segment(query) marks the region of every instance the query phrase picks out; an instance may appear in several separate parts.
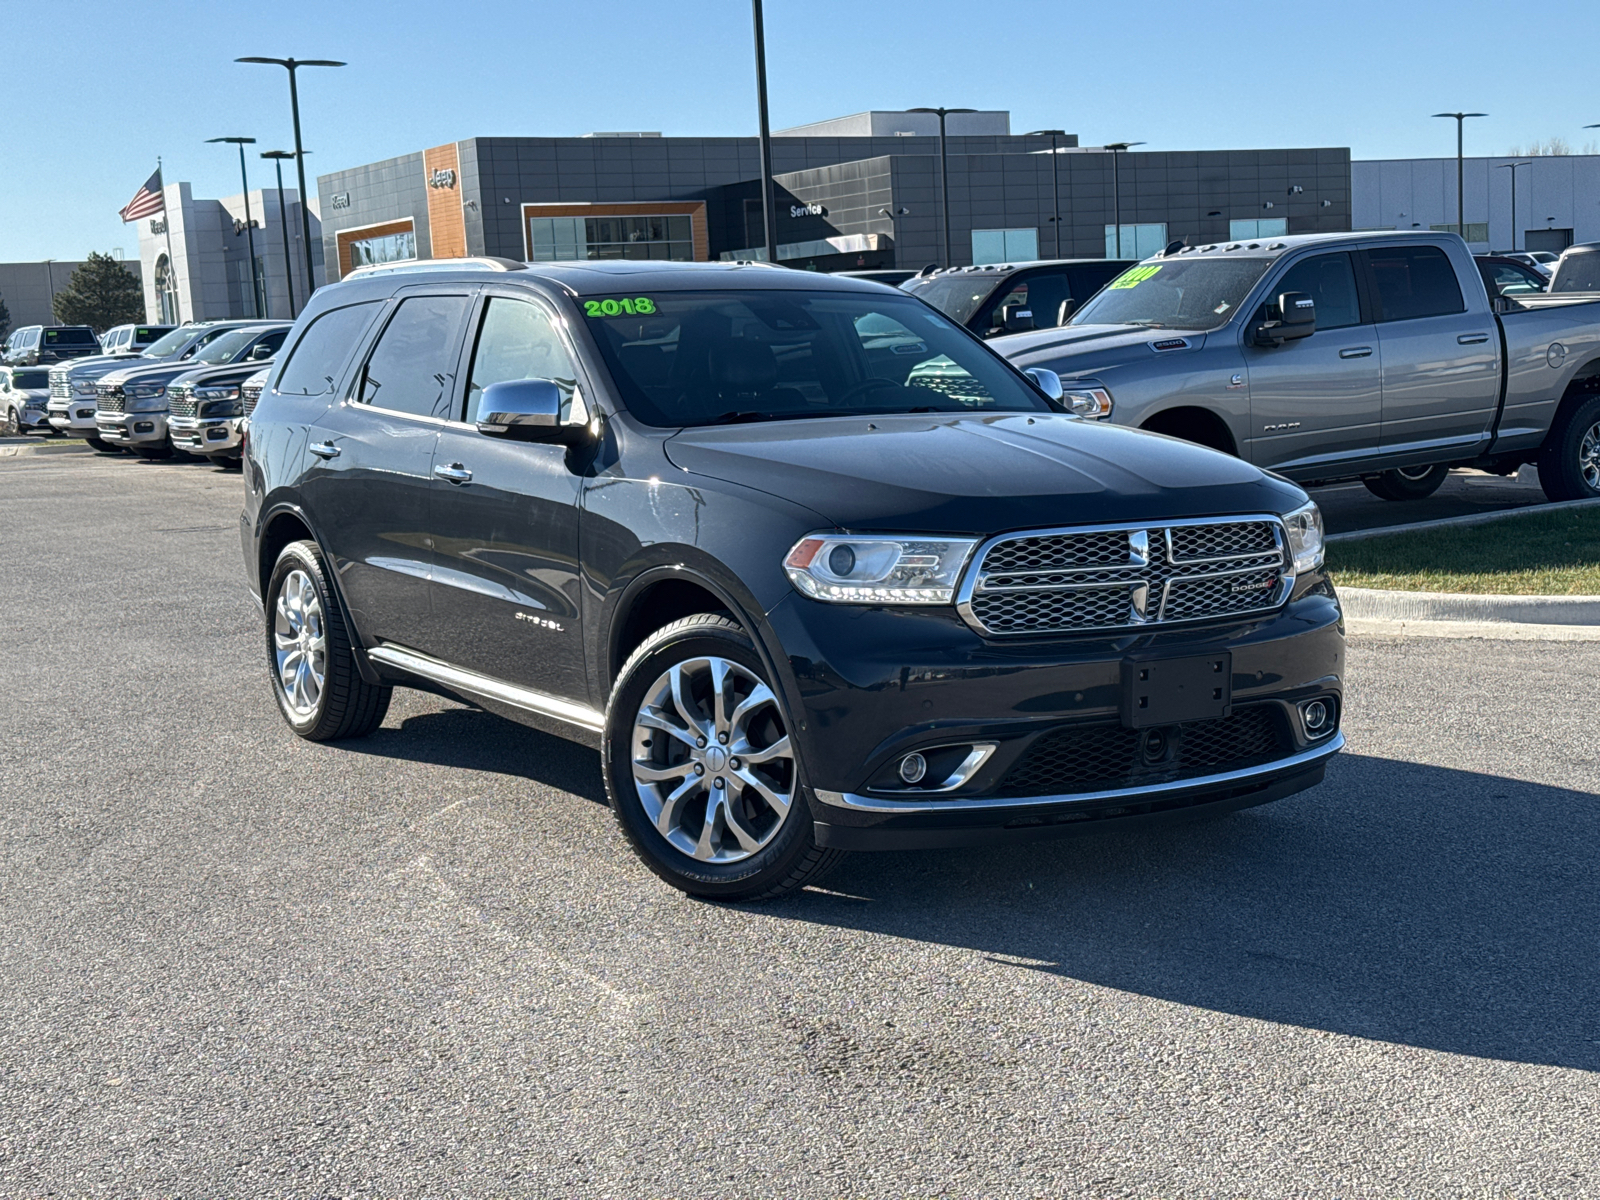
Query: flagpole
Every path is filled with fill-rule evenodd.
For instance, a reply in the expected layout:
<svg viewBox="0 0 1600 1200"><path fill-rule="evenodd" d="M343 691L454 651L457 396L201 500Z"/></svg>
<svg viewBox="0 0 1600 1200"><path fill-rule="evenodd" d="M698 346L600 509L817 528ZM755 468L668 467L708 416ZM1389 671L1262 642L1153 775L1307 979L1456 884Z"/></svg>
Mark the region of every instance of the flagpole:
<svg viewBox="0 0 1600 1200"><path fill-rule="evenodd" d="M162 159L158 155L158 174L161 179L161 186L163 202L163 219L169 262L169 271L173 281L175 309L178 324L183 324L182 315L181 292L178 285L176 263L171 240L171 226L172 212L165 204L165 191L166 185L162 168Z"/></svg>

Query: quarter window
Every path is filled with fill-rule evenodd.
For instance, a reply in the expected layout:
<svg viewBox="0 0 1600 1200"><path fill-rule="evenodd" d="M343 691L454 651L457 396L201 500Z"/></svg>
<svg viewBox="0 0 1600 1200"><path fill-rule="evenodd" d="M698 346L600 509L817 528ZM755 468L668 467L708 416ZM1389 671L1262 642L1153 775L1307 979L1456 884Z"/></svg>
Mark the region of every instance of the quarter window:
<svg viewBox="0 0 1600 1200"><path fill-rule="evenodd" d="M339 372L348 360L357 342L375 316L381 302L371 301L334 309L317 317L300 337L275 386L278 394L312 396L330 394L335 388Z"/></svg>
<svg viewBox="0 0 1600 1200"><path fill-rule="evenodd" d="M474 352L466 398L465 421L476 423L484 389L495 383L523 379L550 379L557 384L562 396L561 422L585 421L586 413L572 414L576 377L573 362L547 314L534 304L505 297L489 298Z"/></svg>
<svg viewBox="0 0 1600 1200"><path fill-rule="evenodd" d="M1433 246L1399 246L1372 250L1367 252L1379 308L1378 319L1385 322L1465 312L1465 304L1453 267L1443 251Z"/></svg>
<svg viewBox="0 0 1600 1200"><path fill-rule="evenodd" d="M1304 292L1312 297L1316 306L1316 326L1318 330L1343 328L1360 324L1359 300L1350 256L1346 252L1313 256L1293 266L1273 289L1274 297L1284 292Z"/></svg>
<svg viewBox="0 0 1600 1200"><path fill-rule="evenodd" d="M439 406L454 377L458 333L470 299L464 295L410 297L402 302L385 328L362 373L359 401L387 410L425 416L437 415Z"/></svg>

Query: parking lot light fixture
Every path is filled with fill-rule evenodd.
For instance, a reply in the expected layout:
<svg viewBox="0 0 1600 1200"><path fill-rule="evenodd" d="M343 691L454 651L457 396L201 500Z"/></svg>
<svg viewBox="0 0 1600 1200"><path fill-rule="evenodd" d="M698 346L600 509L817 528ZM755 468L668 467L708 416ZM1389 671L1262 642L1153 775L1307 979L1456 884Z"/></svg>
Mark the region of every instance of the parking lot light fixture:
<svg viewBox="0 0 1600 1200"><path fill-rule="evenodd" d="M288 71L298 184L299 188L306 284L308 297L315 289L314 270L303 158L303 149L298 105L296 71L301 67L344 67L346 62L334 60L297 60L293 58L279 58L253 56L239 58L234 61L242 63L280 65Z"/></svg>
<svg viewBox="0 0 1600 1200"><path fill-rule="evenodd" d="M1512 237L1511 247L1513 252L1519 251L1516 215L1516 172L1518 168L1532 166L1532 161L1523 161L1498 164L1498 169L1509 169L1511 173L1511 202L1510 209L1511 215Z"/></svg>
<svg viewBox="0 0 1600 1200"><path fill-rule="evenodd" d="M1038 136L1049 136L1051 140L1051 151L1053 215L1050 220L1054 228L1053 244L1055 257L1060 259L1060 230L1061 218L1059 198L1058 153L1057 138L1066 136L1065 130L1036 130L1023 136L1033 137Z"/></svg>
<svg viewBox="0 0 1600 1200"><path fill-rule="evenodd" d="M273 161L276 174L281 234L283 246L286 276L286 288L290 318L295 316L295 299L292 275L292 255L283 189L282 173L282 162L297 157L291 152L280 150L273 150L260 154L261 158Z"/></svg>
<svg viewBox="0 0 1600 1200"><path fill-rule="evenodd" d="M1120 200L1118 161L1120 153L1128 151L1134 146L1146 144L1142 141L1124 141L1105 144L1104 148L1112 154L1113 164L1113 195L1115 242L1115 258L1122 259L1121 239Z"/></svg>
<svg viewBox="0 0 1600 1200"><path fill-rule="evenodd" d="M940 164L942 241L944 254L944 265L948 267L953 265L952 261L950 231L946 129L946 118L948 114L971 113L978 110L967 108L921 107L907 110L912 113L926 113L937 114L939 121L939 154Z"/></svg>
<svg viewBox="0 0 1600 1200"><path fill-rule="evenodd" d="M224 143L238 145L245 210L245 230L247 234L252 288L252 315L259 318L265 315L262 311L263 298L254 244L254 221L250 204L248 180L244 146L255 144L256 139L243 137L220 137L207 140L208 144Z"/></svg>
<svg viewBox="0 0 1600 1200"><path fill-rule="evenodd" d="M778 262L776 207L773 192L771 147L765 57L763 8L761 0L752 0L753 25L757 80L759 154L761 162L761 188L764 238L768 263L775 266Z"/></svg>
<svg viewBox="0 0 1600 1200"><path fill-rule="evenodd" d="M1454 118L1457 122L1457 183L1458 215L1457 232L1465 241L1464 206L1463 129L1465 119L1485 117L1489 114L1473 112L1445 112L1432 114L1433 118Z"/></svg>

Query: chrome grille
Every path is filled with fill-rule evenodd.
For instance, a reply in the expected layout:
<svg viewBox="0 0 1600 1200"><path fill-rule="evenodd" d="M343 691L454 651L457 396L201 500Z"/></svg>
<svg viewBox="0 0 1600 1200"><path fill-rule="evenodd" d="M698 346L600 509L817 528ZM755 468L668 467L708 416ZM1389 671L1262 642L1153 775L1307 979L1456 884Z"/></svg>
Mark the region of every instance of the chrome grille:
<svg viewBox="0 0 1600 1200"><path fill-rule="evenodd" d="M52 399L71 399L72 393L67 371L62 368L49 372L49 394Z"/></svg>
<svg viewBox="0 0 1600 1200"><path fill-rule="evenodd" d="M243 412L245 416L251 416L263 390L261 385L247 386L241 387L241 394L243 405Z"/></svg>
<svg viewBox="0 0 1600 1200"><path fill-rule="evenodd" d="M194 388L189 385L178 385L167 388L169 412L171 416L188 418L196 416L197 402L194 397Z"/></svg>
<svg viewBox="0 0 1600 1200"><path fill-rule="evenodd" d="M124 412L124 397L120 387L116 385L100 384L97 388L97 400L96 405L97 411L108 412Z"/></svg>
<svg viewBox="0 0 1600 1200"><path fill-rule="evenodd" d="M1274 518L1251 518L1163 525L1104 527L1009 535L990 543L962 591L961 608L966 619L983 633L995 635L1034 635L1124 628L1241 615L1275 608L1284 601L1289 583L1281 522Z"/></svg>

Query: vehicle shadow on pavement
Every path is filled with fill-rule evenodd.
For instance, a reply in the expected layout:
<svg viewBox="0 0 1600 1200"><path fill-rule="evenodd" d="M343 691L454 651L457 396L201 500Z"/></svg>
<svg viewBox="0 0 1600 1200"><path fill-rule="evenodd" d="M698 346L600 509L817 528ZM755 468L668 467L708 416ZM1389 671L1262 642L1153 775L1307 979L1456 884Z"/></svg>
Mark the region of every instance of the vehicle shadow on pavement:
<svg viewBox="0 0 1600 1200"><path fill-rule="evenodd" d="M468 707L453 708L405 717L396 727L384 726L369 736L340 742L339 749L377 756L526 778L607 806L598 754L570 741L521 725L489 712Z"/></svg>
<svg viewBox="0 0 1600 1200"><path fill-rule="evenodd" d="M1595 862L1600 840L1600 796L1483 774L1346 754L1333 761L1324 785L1281 802L1204 823L981 851L852 855L814 891L765 910L777 916L975 949L1089 983L1237 1015L1454 1053L1600 1071L1600 899Z"/></svg>

